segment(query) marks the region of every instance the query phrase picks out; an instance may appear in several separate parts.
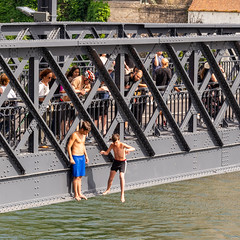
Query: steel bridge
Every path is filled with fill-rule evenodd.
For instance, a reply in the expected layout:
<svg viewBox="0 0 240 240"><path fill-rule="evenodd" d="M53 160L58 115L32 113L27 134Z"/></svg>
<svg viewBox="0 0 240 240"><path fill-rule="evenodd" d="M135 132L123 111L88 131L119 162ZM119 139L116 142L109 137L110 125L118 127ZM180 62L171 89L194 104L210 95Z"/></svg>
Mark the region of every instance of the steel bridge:
<svg viewBox="0 0 240 240"><path fill-rule="evenodd" d="M86 176L83 180L83 192L89 196L93 196L102 192L106 187L112 156L107 157L99 154L100 150L105 149L109 146L109 137L116 131L120 133L121 140L135 147L136 151L128 155L128 171L126 175L126 190L239 170L240 133L239 126L240 116L239 99L239 87L240 25L164 24L132 24L57 22L46 22L42 23L0 24L0 69L10 78L10 83L0 98L1 114L0 147L0 213L65 201L72 200L71 173L66 148L67 141L82 119L92 123L91 140L86 146L90 161L86 170ZM82 70L91 69L99 75L87 96L79 98L76 94L65 76L66 71L74 64L79 65ZM151 61L157 51L163 51L170 61L173 74L172 79L164 91L159 90L153 80L151 72ZM126 94L124 86L124 62L127 55L143 72L143 80L147 85L146 95L135 95L139 82L135 83ZM93 119L90 109L97 108L102 101L97 96L101 81L104 81L112 96L108 99L107 128L104 133L102 123ZM56 76L49 93L40 106L38 88L40 70L47 67L51 68ZM63 120L60 116L67 108L75 111L75 120L62 130L60 126ZM214 95L221 104L212 106L214 97L208 88L212 72L216 77L219 83ZM211 69L202 82L198 82L198 70L207 60ZM69 102L59 102L59 95L57 89L59 85L63 86L70 100ZM137 103L145 109L139 119L133 114L132 107ZM108 60L104 66L99 56L102 52L108 54ZM7 96L12 87L18 98L8 100ZM109 74L108 70L115 61L114 79ZM120 191L117 178L111 192ZM220 71L219 62L223 66L226 76ZM39 148L43 141L49 148ZM173 90L176 85L181 89L179 93Z"/></svg>

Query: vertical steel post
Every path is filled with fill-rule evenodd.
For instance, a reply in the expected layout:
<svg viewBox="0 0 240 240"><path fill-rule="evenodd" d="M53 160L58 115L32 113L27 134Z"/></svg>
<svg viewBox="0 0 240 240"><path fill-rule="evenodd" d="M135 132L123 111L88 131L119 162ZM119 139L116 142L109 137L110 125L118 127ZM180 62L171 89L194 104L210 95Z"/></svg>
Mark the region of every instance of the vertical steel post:
<svg viewBox="0 0 240 240"><path fill-rule="evenodd" d="M124 62L125 58L123 53L121 53L117 56L116 60L115 71L115 82L122 96L124 96ZM119 124L120 125L119 132L121 141L123 141L124 135L124 123L125 123L124 121Z"/></svg>
<svg viewBox="0 0 240 240"><path fill-rule="evenodd" d="M193 51L190 56L189 61L189 75L191 82L192 80L193 85L197 91L197 86L198 68L198 60L197 56L196 51ZM189 122L189 125L188 130L192 132L196 132L197 128L197 112L194 111L194 112ZM191 100L191 98L189 98L189 108L192 105Z"/></svg>
<svg viewBox="0 0 240 240"><path fill-rule="evenodd" d="M29 77L28 90L29 96L37 110L39 103L38 93L39 83L39 60L33 57L32 56L29 60ZM38 152L38 137L39 133L38 129L35 129L32 133L29 138L29 152L36 153ZM26 117L29 117L29 122L31 122L33 118L32 114L30 114ZM27 121L27 119L24 120Z"/></svg>

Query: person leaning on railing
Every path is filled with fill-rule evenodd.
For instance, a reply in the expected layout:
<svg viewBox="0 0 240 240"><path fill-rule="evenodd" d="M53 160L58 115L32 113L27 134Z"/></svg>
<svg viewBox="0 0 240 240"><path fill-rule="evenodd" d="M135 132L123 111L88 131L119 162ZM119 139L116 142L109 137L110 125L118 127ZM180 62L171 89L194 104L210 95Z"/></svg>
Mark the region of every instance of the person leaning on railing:
<svg viewBox="0 0 240 240"><path fill-rule="evenodd" d="M52 80L53 76L52 70L47 68L47 69L42 70L40 73L40 79L41 79L39 83L39 101L41 104L44 100L44 99L48 94L50 90L49 86L49 82Z"/></svg>
<svg viewBox="0 0 240 240"><path fill-rule="evenodd" d="M95 80L95 76L94 73L89 70L88 70L82 75L78 76L71 80L71 78L69 79L72 87L76 94L81 98L81 97L86 95L91 89L91 83ZM61 124L62 140L63 138L66 132L67 132L75 117L75 109L74 109L72 104L69 106L64 106L67 108L65 112L64 110L61 115ZM65 102L69 102L70 98L66 95L65 95L60 99ZM78 72L76 67L74 72L73 70L72 76L77 76ZM61 93L66 93L64 89L62 88L61 87L60 92Z"/></svg>
<svg viewBox="0 0 240 240"><path fill-rule="evenodd" d="M160 92L162 92L166 90L169 83L172 77L172 73L170 68L169 67L169 62L167 58L162 58L161 61L161 67L157 69L156 68L154 79L156 81L156 85L158 88ZM166 120L163 116L162 111L159 112L161 113L159 113L162 119L161 119L163 127L164 126L166 126ZM176 87L173 88L178 92L180 92L180 90ZM158 136L158 131L157 134Z"/></svg>
<svg viewBox="0 0 240 240"><path fill-rule="evenodd" d="M0 131L1 131L3 126L5 127L4 132L5 133L9 132L10 127L9 124L9 117L11 118L13 117L10 113L9 109L4 109L0 111ZM5 108L6 107L12 107L15 105L15 101L12 99L16 98L16 94L15 93L11 88L7 96L8 100L6 102L5 100L3 104L1 107ZM3 72L0 76L0 94L2 94L5 90L10 81L6 74L4 73Z"/></svg>
<svg viewBox="0 0 240 240"><path fill-rule="evenodd" d="M74 79L73 80L71 84L76 93L79 93L80 95L84 95L88 93L91 89L91 83L95 80L95 76L94 73L89 70L85 71L84 75L79 76Z"/></svg>
<svg viewBox="0 0 240 240"><path fill-rule="evenodd" d="M156 86L159 87L160 91L162 91L166 90L167 86L169 83L172 77L171 69L169 67L169 62L167 58L162 58L161 62L162 66L160 68L156 69L155 74L154 80L156 81ZM180 92L180 90L176 87L173 88L178 92Z"/></svg>
<svg viewBox="0 0 240 240"><path fill-rule="evenodd" d="M63 103L65 102L69 102L70 100L71 99L67 96L65 91L62 85L61 84L59 91L60 94L63 94L60 99L61 105L60 103L60 108L61 130L61 139L63 139L65 134L69 129L69 127L72 123L74 119L75 115L75 111L73 107L68 103ZM78 66L74 65L66 74L66 78L67 78L70 84L71 84L74 79L80 76L80 69Z"/></svg>
<svg viewBox="0 0 240 240"><path fill-rule="evenodd" d="M140 82L137 89L136 90L134 95L140 97L134 97L132 104L131 110L139 124L143 123L142 122L142 116L145 110L146 106L146 101L144 101L144 97L146 94L146 89L147 85L145 83L141 82ZM143 75L143 74L142 70L136 70L136 72L135 73L131 73L125 76L125 89L130 89L134 83L141 80Z"/></svg>
<svg viewBox="0 0 240 240"><path fill-rule="evenodd" d="M53 77L53 73L51 69L47 68L40 72L40 79L41 79L39 83L39 104L43 104L42 103L47 95L48 95L50 91L49 84ZM48 146L46 144L44 135L43 131L40 131L40 134L39 139L41 146L39 147L44 148L48 148ZM46 119L47 124L50 125L49 122L50 116L49 118L49 113L47 110L44 115L44 116Z"/></svg>
<svg viewBox="0 0 240 240"><path fill-rule="evenodd" d="M154 59L153 57L151 64L152 62L152 77L155 78L155 71L160 68L162 67L162 59L164 58L162 54L163 54L162 51L159 51L155 54Z"/></svg>
<svg viewBox="0 0 240 240"><path fill-rule="evenodd" d="M222 105L222 100L220 94L221 92L219 88L219 84L217 79L215 75L212 72L207 88L207 90L204 95L202 99L203 102L210 116L211 117L215 118L220 109ZM208 62L205 62L205 63L201 69L199 70L198 77L198 82L201 83L204 79L210 69L210 66ZM225 79L226 79L226 75L221 65L219 65L219 67Z"/></svg>
<svg viewBox="0 0 240 240"><path fill-rule="evenodd" d="M97 91L97 95L99 100L96 105L95 108L95 112L93 117L96 126L100 125L103 120L103 127L102 131L104 136L106 134L107 126L107 118L109 105L109 101L110 95L109 90L102 80L100 87L99 87Z"/></svg>

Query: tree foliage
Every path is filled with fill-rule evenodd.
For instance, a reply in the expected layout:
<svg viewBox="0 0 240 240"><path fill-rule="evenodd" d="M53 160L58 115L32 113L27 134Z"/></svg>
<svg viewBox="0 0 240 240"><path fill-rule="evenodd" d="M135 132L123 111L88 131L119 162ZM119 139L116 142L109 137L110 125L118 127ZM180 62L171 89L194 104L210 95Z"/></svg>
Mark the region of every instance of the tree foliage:
<svg viewBox="0 0 240 240"><path fill-rule="evenodd" d="M0 22L4 23L11 22L32 22L33 20L32 18L25 15L15 8L18 6L27 6L35 10L37 10L37 0L0 0Z"/></svg>
<svg viewBox="0 0 240 240"><path fill-rule="evenodd" d="M109 6L107 2L102 0L57 0L58 6L57 12L58 16L57 21L87 21L102 22L106 22L110 14L110 10ZM37 11L37 0L0 0L0 22L4 23L11 22L32 22L33 18L25 15L15 8L18 6L26 6L31 8Z"/></svg>
<svg viewBox="0 0 240 240"><path fill-rule="evenodd" d="M86 21L101 22L106 22L110 16L110 10L109 6L107 2L103 2L102 0L98 1L91 1L91 2L88 8L87 17Z"/></svg>
<svg viewBox="0 0 240 240"><path fill-rule="evenodd" d="M58 20L61 21L80 21L101 22L106 22L110 15L110 10L109 6L107 2L102 0L95 0L97 1L91 0L61 0L59 1L58 2Z"/></svg>

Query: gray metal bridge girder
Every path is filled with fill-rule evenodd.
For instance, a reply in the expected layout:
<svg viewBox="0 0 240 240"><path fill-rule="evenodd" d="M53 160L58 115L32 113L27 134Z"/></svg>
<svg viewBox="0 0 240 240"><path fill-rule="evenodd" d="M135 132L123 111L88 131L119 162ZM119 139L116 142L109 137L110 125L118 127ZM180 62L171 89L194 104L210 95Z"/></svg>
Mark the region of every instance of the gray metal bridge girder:
<svg viewBox="0 0 240 240"><path fill-rule="evenodd" d="M21 86L19 82L15 77L10 68L6 63L1 54L0 56L0 64L5 72L9 79L11 79L11 85L13 85L16 89L21 97L24 103L25 103L33 117L35 118L42 129L58 154L60 155L66 166L67 166L69 162L68 158L64 152L63 152L61 147L57 142L54 135L53 134L43 119L39 114L37 110L29 97Z"/></svg>
<svg viewBox="0 0 240 240"><path fill-rule="evenodd" d="M226 80L223 75L215 58L212 53L210 48L205 43L201 43L201 48L203 53L207 59L209 63L209 64L212 68L215 75L228 102L235 114L239 123L240 123L240 109L238 104Z"/></svg>
<svg viewBox="0 0 240 240"><path fill-rule="evenodd" d="M27 40L17 40L19 41L11 40L2 40L0 43L0 48L3 49L9 48L15 50L19 48L32 48L41 47L52 48L61 47L63 49L71 48L80 46L82 47L91 46L95 46L99 48L106 46L106 45L110 46L123 45L121 46L127 45L131 45L137 47L145 46L147 45L152 46L160 44L166 44L170 43L172 44L176 44L176 47L181 46L181 50L188 50L189 46L198 48L191 43L198 43L205 42L214 45L219 44L223 47L229 48L230 46L229 42L238 41L240 37L236 34L236 35L211 36L206 37L206 36L191 37L187 36L179 37L164 37L142 38L119 38L109 39L105 38L93 39L44 39L31 41ZM185 49L183 48L185 43Z"/></svg>
<svg viewBox="0 0 240 240"><path fill-rule="evenodd" d="M136 67L137 65L143 72L143 76L145 81L155 100L157 104L158 111L162 110L173 131L175 135L178 140L178 144L182 146L185 151L190 151L190 148L178 126L175 121L158 89L156 87L149 73L144 66L137 52L133 47L129 45L128 48L129 52L136 63Z"/></svg>
<svg viewBox="0 0 240 240"><path fill-rule="evenodd" d="M83 31L87 34L91 34L91 29L93 26L98 34L110 34L114 30L114 34L120 36L119 32L123 29L126 34L130 33L136 36L141 34L145 34L149 36L159 36L163 35L180 36L193 33L198 34L215 34L222 35L231 33L235 33L240 31L240 27L236 24L235 26L227 24L190 24L177 24L173 23L167 24L141 23L136 24L126 23L108 23L68 22L47 22L39 23L30 22L18 24L19 23L2 23L0 24L2 32L6 35L17 35L21 30L26 28L30 28L30 31L35 31L39 35L43 34L43 32L49 33L53 28L62 27L66 31L76 34ZM125 37L124 35L121 37Z"/></svg>
<svg viewBox="0 0 240 240"><path fill-rule="evenodd" d="M93 48L89 46L90 47L86 47L96 67L100 74L103 78L112 95L117 102L119 108L128 121L131 127L138 139L142 146L147 152L149 156L153 156L156 154L155 153L152 147L143 132L135 118L125 102L123 97L119 91L116 85L112 80L112 79L103 64L97 53Z"/></svg>
<svg viewBox="0 0 240 240"><path fill-rule="evenodd" d="M210 118L204 106L195 89L185 70L182 66L173 48L170 44L164 44L170 57L173 62L175 66L177 71L181 77L185 85L188 90L191 97L193 101L196 105L203 117L204 121L205 121L210 132L213 136L218 146L219 145L221 148L223 145L223 143L219 135Z"/></svg>

